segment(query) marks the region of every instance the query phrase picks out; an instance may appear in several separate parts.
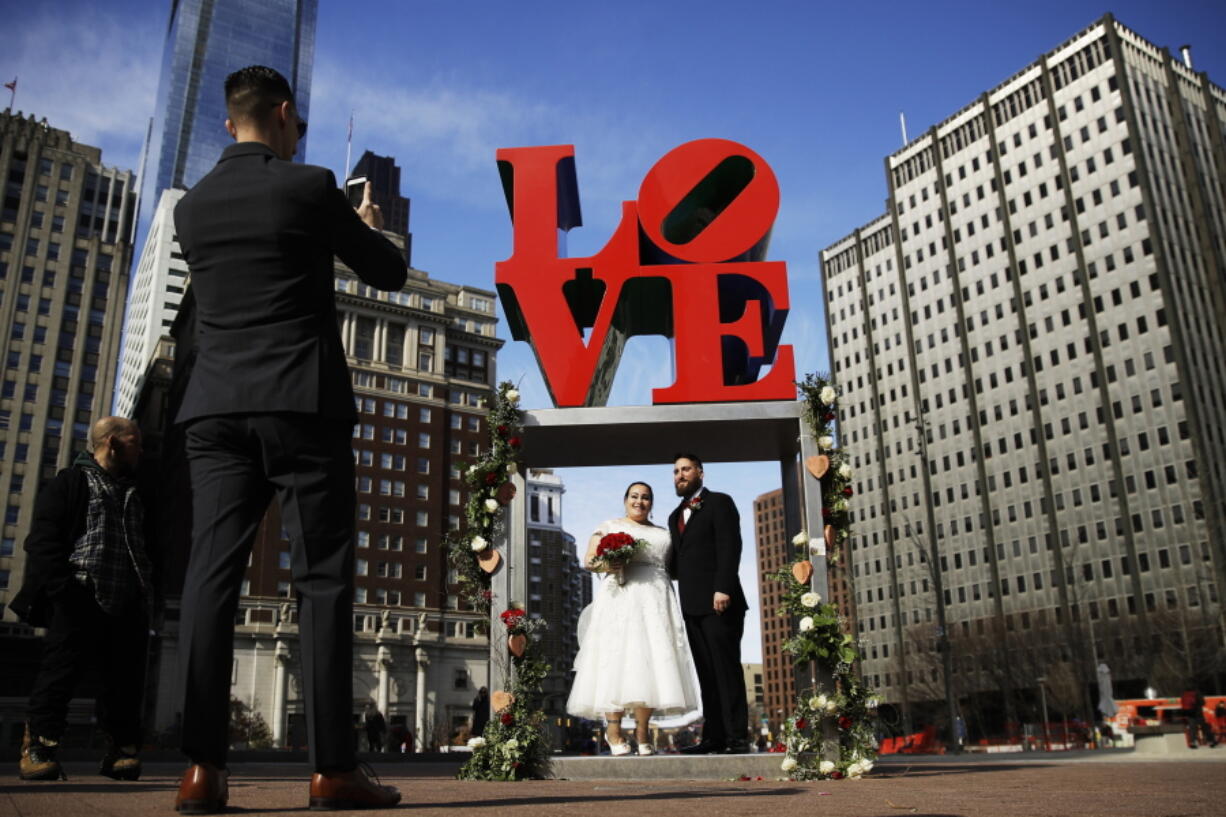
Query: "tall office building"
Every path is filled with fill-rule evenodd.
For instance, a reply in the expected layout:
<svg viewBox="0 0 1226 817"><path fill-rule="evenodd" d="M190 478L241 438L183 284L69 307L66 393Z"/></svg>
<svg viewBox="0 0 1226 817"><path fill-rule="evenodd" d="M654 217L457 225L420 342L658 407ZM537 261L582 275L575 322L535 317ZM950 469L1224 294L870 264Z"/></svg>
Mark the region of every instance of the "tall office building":
<svg viewBox="0 0 1226 817"><path fill-rule="evenodd" d="M221 153L231 140L224 128L226 116L223 88L227 74L251 64L263 64L284 74L293 89L300 116L308 120L318 0L173 0L164 47L155 110L150 126L141 173L142 223L148 218L148 208L155 207L162 191L171 188L189 189L213 167ZM300 143L297 158L300 162L306 151L306 139Z"/></svg>
<svg viewBox="0 0 1226 817"><path fill-rule="evenodd" d="M577 555L575 538L563 529L562 503L565 487L560 478L550 469L529 469L527 474L528 510L527 532L528 538L528 598L524 600L529 616L543 618L547 625L541 637L541 653L552 668L542 684L544 698L542 708L555 732L555 746L563 746L568 736L566 704L573 678L573 662L578 650L577 626L580 613L593 599L590 574L583 568Z"/></svg>
<svg viewBox="0 0 1226 817"><path fill-rule="evenodd" d="M109 412L121 321L128 280L130 223L135 209L134 176L132 171L105 167L99 149L74 142L69 133L9 110L0 113L0 173L6 181L0 217L0 360L3 364L0 388L0 484L6 504L0 543L0 609L19 588L24 569L23 542L29 530L35 497L41 483L67 465L84 445L91 422ZM15 624L13 614L4 609L2 630L5 670L0 675L0 697L28 692L37 651L29 629ZM0 712L0 723L21 724L23 715ZM0 736L0 744L8 745L8 734Z"/></svg>
<svg viewBox="0 0 1226 817"><path fill-rule="evenodd" d="M1172 695L1205 671L1204 657L1222 648L1226 555L1224 520L1226 252L1226 92L1185 62L1106 15L885 159L889 211L821 252L833 371L847 409L839 430L857 471L854 537L848 556L868 678L895 704L941 697L939 648L948 634L958 698L1000 689L1005 713L1043 678L1064 711L1086 712L1095 663L1107 662L1123 695L1148 685ZM947 633L936 632L938 602L946 607Z"/></svg>
<svg viewBox="0 0 1226 817"><path fill-rule="evenodd" d="M120 416L131 416L140 393L146 372L152 361L160 339L168 335L186 287L187 265L178 245L174 227L173 210L186 191L172 188L162 191L135 271L127 311L119 378L114 401L114 413Z"/></svg>
<svg viewBox="0 0 1226 817"><path fill-rule="evenodd" d="M349 178L365 177L371 184L373 202L380 206L384 221L384 230L401 236L404 240L406 261L411 265L412 235L409 228L411 201L401 194L401 170L393 157L378 156L367 149L353 168Z"/></svg>
<svg viewBox="0 0 1226 817"><path fill-rule="evenodd" d="M782 650L783 645L791 634L793 622L789 618L778 615L786 586L769 575L794 562L791 539L794 534L786 529L782 489L777 489L757 497L754 501L754 522L758 575L762 656L762 706L770 733L777 736L782 722L792 713L795 704L796 690L792 657Z"/></svg>
<svg viewBox="0 0 1226 817"><path fill-rule="evenodd" d="M125 414L131 411L155 343L181 301L182 287L175 274L178 265L162 263L171 235L173 205L157 216L164 191L189 189L213 168L222 152L232 141L225 129L224 80L229 73L252 64L264 64L284 74L293 89L300 116L308 120L318 0L173 0L166 36L155 108L144 147L140 174L139 224L134 237L142 248L140 264L133 277L133 296L143 299L129 308L124 320L124 353L121 359L114 413ZM154 245L147 246L156 217L161 223ZM301 139L295 159L302 162L308 141Z"/></svg>

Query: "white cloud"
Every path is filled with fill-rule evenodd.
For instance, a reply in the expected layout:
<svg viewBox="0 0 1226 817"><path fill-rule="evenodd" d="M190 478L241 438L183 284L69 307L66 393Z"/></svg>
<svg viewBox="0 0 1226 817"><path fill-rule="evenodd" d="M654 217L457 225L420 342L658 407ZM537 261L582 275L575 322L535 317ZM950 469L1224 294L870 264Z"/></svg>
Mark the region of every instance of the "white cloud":
<svg viewBox="0 0 1226 817"><path fill-rule="evenodd" d="M0 77L6 82L18 76L15 109L46 119L51 126L69 131L77 142L104 147L103 160L106 164L136 170L149 118L153 112L165 21L164 12L140 18L122 18L105 4L76 6L69 15L57 12L52 3L30 11L31 17L6 20L6 46L0 61Z"/></svg>

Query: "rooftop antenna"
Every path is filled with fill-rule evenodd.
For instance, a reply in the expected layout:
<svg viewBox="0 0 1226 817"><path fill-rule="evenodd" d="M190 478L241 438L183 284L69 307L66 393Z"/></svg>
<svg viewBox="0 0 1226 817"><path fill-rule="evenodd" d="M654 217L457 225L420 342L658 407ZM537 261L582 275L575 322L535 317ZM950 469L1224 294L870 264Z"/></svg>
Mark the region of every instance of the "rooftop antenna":
<svg viewBox="0 0 1226 817"><path fill-rule="evenodd" d="M905 115L901 110L899 116L903 147L908 143Z"/></svg>

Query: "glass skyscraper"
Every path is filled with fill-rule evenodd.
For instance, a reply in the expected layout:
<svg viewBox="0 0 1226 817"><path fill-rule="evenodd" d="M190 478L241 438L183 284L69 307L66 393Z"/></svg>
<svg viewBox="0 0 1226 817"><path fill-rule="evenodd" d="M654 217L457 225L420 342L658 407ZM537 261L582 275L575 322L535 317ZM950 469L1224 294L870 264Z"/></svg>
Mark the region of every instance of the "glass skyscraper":
<svg viewBox="0 0 1226 817"><path fill-rule="evenodd" d="M163 191L190 188L213 168L231 138L225 130L224 80L229 73L254 63L269 66L285 75L294 91L300 117L308 119L318 0L172 0L155 108L147 135L141 169L137 247L143 247ZM124 415L133 407L158 337L163 334L176 313L183 291L181 279L175 280L166 267L155 264L132 271L133 302L152 305L135 313L130 302L126 314L114 409ZM295 159L301 162L306 150L306 139L302 139ZM142 250L140 258L158 256L158 248ZM173 235L163 229L160 242L173 242Z"/></svg>
<svg viewBox="0 0 1226 817"><path fill-rule="evenodd" d="M230 72L251 64L267 65L282 73L291 84L301 118L308 119L318 0L172 0L155 110L145 148L141 184L142 235L162 191L171 188L190 188L214 166L222 150L232 141L225 130L224 79ZM306 151L306 140L301 141L296 159L301 160Z"/></svg>

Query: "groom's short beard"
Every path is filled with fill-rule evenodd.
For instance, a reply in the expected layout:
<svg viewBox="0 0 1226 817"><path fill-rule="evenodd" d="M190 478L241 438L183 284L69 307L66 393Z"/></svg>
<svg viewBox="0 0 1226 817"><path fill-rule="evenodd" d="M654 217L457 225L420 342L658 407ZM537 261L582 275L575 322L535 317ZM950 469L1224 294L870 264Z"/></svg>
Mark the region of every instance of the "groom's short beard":
<svg viewBox="0 0 1226 817"><path fill-rule="evenodd" d="M694 482L692 487L688 490L683 489L679 486L675 486L675 492L678 497L683 497L697 493L702 487L702 481L699 479Z"/></svg>

